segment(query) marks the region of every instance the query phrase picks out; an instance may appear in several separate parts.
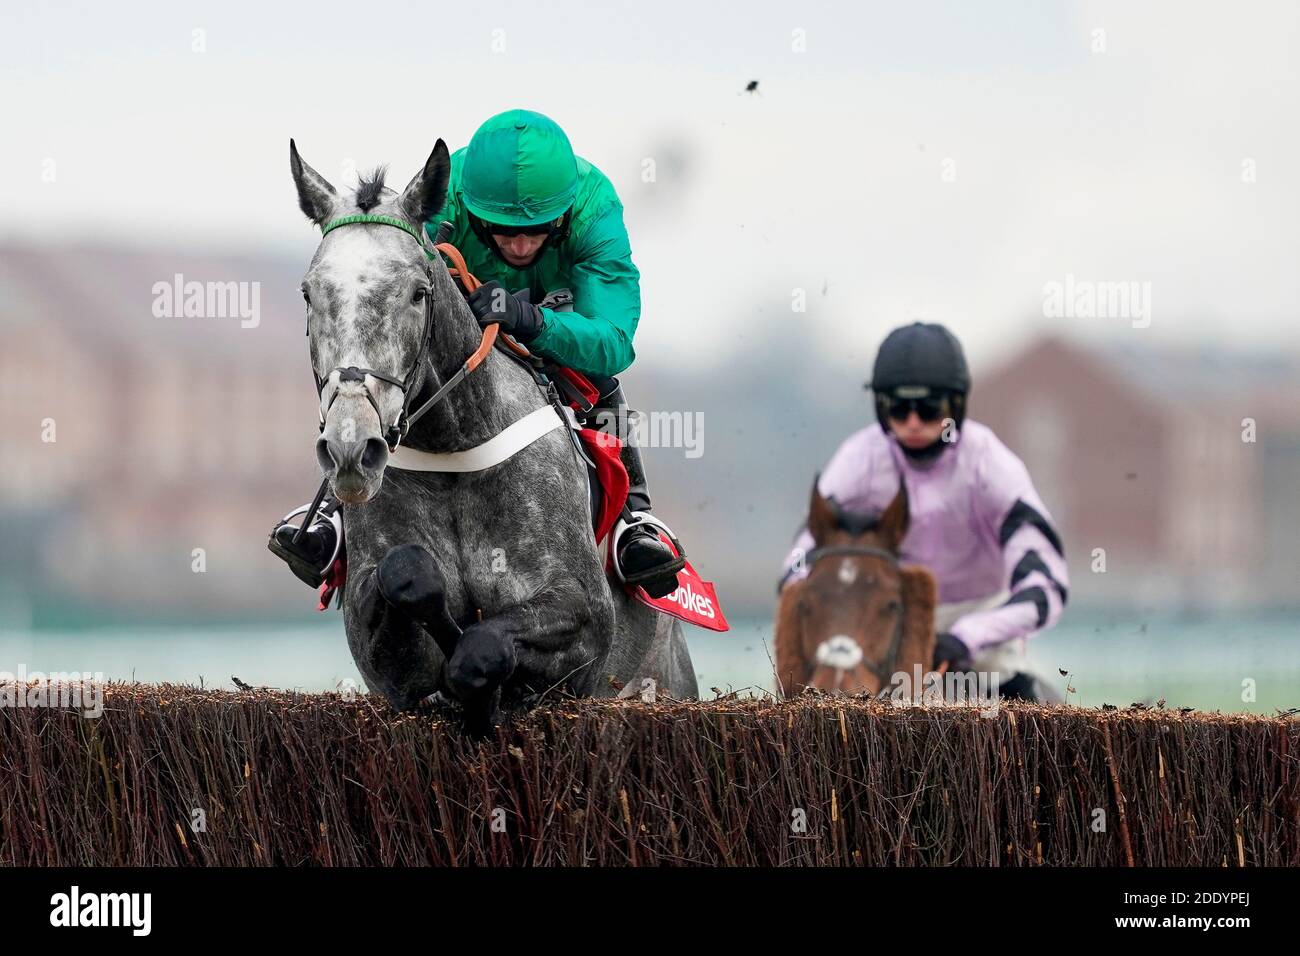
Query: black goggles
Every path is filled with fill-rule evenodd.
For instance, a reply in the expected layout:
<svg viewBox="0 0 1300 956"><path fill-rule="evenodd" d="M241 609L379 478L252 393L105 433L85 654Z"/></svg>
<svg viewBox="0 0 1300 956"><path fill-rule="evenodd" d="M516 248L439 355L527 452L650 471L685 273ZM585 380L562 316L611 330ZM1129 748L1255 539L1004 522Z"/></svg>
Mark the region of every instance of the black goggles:
<svg viewBox="0 0 1300 956"><path fill-rule="evenodd" d="M947 395L935 395L923 397L908 398L893 395L885 397L886 413L891 420L905 422L914 410L922 422L931 423L948 416L949 410Z"/></svg>
<svg viewBox="0 0 1300 956"><path fill-rule="evenodd" d="M480 219L483 230L494 236L511 237L523 235L532 236L544 235L549 236L555 234L562 226L564 217L563 215L555 220L532 225L523 226L499 224Z"/></svg>

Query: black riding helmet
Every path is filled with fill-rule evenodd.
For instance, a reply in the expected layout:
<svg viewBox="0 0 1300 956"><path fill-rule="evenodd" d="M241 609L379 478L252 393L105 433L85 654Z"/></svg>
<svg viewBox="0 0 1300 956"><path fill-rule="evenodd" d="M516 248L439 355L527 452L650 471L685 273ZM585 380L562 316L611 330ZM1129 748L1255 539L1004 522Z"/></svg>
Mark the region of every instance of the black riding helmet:
<svg viewBox="0 0 1300 956"><path fill-rule="evenodd" d="M967 396L971 386L971 377L961 344L947 328L940 324L917 322L892 330L878 349L871 381L865 385L874 392L877 418L882 428L888 431L888 409L895 399L947 398L953 419L959 430L964 420ZM932 457L943 449L942 441L935 446L912 453L914 457Z"/></svg>

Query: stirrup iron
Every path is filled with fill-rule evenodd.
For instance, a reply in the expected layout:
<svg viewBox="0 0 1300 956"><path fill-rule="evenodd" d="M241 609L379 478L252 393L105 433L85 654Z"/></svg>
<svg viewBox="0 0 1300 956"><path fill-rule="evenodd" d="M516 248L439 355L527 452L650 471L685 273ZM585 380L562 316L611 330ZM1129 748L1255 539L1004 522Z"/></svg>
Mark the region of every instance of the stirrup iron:
<svg viewBox="0 0 1300 956"><path fill-rule="evenodd" d="M316 580L310 586L317 587L324 583L327 574L343 550L344 532L340 509L336 507L331 510L313 507L313 503L306 503L286 514L272 529L268 543L268 549L287 563L303 579L312 578ZM303 529L303 535L327 521L332 525L335 535L334 549L322 567L318 568L307 562L299 552L287 548L276 538L276 533L295 519L315 510L310 527Z"/></svg>
<svg viewBox="0 0 1300 956"><path fill-rule="evenodd" d="M622 583L635 586L645 581L669 575L675 575L685 567L686 557L683 547L669 526L652 514L645 512L631 512L624 510L625 517L619 519L611 532L609 545L615 577ZM662 567L625 576L619 562L619 545L624 534L633 529L642 526L652 526L663 532L668 538L677 556L674 561Z"/></svg>

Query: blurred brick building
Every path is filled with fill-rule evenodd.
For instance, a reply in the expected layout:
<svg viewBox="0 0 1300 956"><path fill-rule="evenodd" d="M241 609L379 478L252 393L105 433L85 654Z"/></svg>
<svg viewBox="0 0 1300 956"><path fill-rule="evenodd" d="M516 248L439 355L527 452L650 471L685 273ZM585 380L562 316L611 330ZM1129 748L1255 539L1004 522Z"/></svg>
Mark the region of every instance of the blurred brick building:
<svg viewBox="0 0 1300 956"><path fill-rule="evenodd" d="M1124 601L1192 609L1220 606L1296 604L1300 569L1300 509L1296 484L1300 473L1300 381L1294 359L1285 356L1225 354L1211 351L1161 352L1133 346L1089 347L1055 337L1037 340L998 369L977 372L970 415L989 425L1024 459L1042 496L1061 526L1071 565L1075 597L1082 602ZM1094 549L1104 549L1106 573L1093 573Z"/></svg>
<svg viewBox="0 0 1300 956"><path fill-rule="evenodd" d="M274 560L257 552L278 507L309 497L317 472L312 449L316 432L301 303L296 298L297 276L291 263L255 258L221 258L129 250L0 246L0 510L5 546L0 553L0 617L22 625L23 602L85 603L109 611L115 604L164 613L254 609L273 605L278 590L261 586ZM156 317L154 284L171 283L179 272L186 281L258 283L258 325L244 328L239 317ZM195 548L203 548L206 571L195 572Z"/></svg>

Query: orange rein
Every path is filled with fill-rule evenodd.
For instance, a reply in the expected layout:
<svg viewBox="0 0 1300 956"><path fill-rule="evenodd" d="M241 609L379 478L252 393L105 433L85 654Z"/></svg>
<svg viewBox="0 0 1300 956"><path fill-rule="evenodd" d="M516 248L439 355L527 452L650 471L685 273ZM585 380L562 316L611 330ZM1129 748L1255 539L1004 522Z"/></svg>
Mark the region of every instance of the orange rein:
<svg viewBox="0 0 1300 956"><path fill-rule="evenodd" d="M487 357L500 334L501 341L517 355L527 358L531 353L508 335L501 333L498 324L494 323L485 327L479 346L466 361L465 366L467 372L473 371ZM467 293L471 293L478 289L482 284L468 269L462 254L452 243L438 243L435 248L450 260L451 266L448 271L453 278L459 278Z"/></svg>

